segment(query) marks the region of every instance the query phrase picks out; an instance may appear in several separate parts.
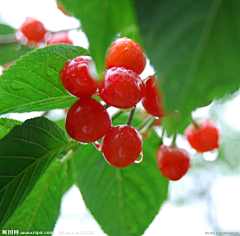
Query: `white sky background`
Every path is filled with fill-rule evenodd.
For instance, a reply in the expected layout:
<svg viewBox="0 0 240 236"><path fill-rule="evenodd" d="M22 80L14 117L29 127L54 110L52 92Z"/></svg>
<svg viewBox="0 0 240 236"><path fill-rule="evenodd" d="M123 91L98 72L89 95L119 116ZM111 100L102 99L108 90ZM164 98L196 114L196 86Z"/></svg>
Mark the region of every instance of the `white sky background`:
<svg viewBox="0 0 240 236"><path fill-rule="evenodd" d="M211 217L218 218L218 225L227 232L233 232L239 230L240 235L240 220L239 216L240 208L240 175L236 176L232 176L230 170L221 169L221 172L216 165L216 169L214 173L209 173L208 170L199 172L190 170L188 174L179 181L170 183L169 200L165 202L159 214L144 234L144 236L152 236L159 235L170 236L177 235L192 236L205 235L205 231L212 231L209 222L211 223ZM57 9L55 0L0 0L0 19L5 20L0 23L5 23L17 29L27 16L33 16L44 23L45 27L51 31L65 30L79 27L79 21L71 17L65 16L62 12ZM63 198L61 209L61 216L56 225L53 236L60 235L60 231L68 232L93 231L93 235L105 235L86 207L83 201L80 193L77 187L73 186L69 192ZM239 114L236 114L236 103L240 103L239 96L234 103L230 104L225 117L230 125L240 130ZM87 40L84 34L73 30L70 35L75 44L87 48L88 44ZM213 186L207 193L203 194L202 198L192 196L192 193L196 193L196 183L201 185L204 190L204 182L209 180L213 174L214 179L206 184ZM25 114L15 116L15 119L23 120L30 117ZM183 139L179 138L177 144L189 148ZM208 211L209 203L213 209L217 209L217 215ZM176 204L182 198L188 202L180 206ZM195 163L201 164L201 160L194 155ZM227 177L222 177L222 172L229 173ZM153 70L148 70L145 72L151 74ZM204 115L203 111L199 111L200 116ZM167 144L168 139L164 140ZM32 113L35 115L40 113Z"/></svg>

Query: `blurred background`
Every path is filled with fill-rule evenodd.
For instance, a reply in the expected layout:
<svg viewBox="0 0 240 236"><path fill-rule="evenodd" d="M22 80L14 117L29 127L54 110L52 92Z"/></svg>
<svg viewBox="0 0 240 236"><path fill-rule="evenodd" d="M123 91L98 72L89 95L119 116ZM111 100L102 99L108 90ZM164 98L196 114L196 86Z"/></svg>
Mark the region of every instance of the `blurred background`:
<svg viewBox="0 0 240 236"><path fill-rule="evenodd" d="M217 151L201 154L197 154L188 144L183 136L179 135L177 141L178 146L185 148L191 153L192 161L192 167L187 174L180 181L174 182L170 181L169 188L169 195L167 201L163 204L159 213L144 234L144 236L161 235L183 235L188 236L197 235L205 235L205 232L231 232L240 234L240 218L239 214L240 210L240 163L239 165L240 141L240 116L238 109L240 102L240 98L237 93L219 101L215 101L207 107L199 109L193 112L193 116L197 119L205 117L209 117L216 121L221 131L221 143L224 148ZM69 37L73 40L74 44L86 48L89 46L85 34L79 29L80 23L77 19L66 15L59 10L55 0L0 0L0 23L9 25L17 30L27 17L35 17L42 22L49 31L55 32L65 30L69 30ZM65 195L62 201L61 213L54 230L54 236L59 234L59 232L70 232L91 231L95 235L105 235L96 221L86 207L78 188L74 185ZM23 121L29 118L40 115L41 111L27 114L8 114L3 116ZM54 110L48 114L48 118L56 120L63 118L65 113L61 110ZM149 65L142 76L144 78L147 74L151 74L154 70ZM167 144L171 143L171 139L165 137L163 141ZM0 67L0 73L3 68L4 67ZM157 129L158 133L162 129Z"/></svg>

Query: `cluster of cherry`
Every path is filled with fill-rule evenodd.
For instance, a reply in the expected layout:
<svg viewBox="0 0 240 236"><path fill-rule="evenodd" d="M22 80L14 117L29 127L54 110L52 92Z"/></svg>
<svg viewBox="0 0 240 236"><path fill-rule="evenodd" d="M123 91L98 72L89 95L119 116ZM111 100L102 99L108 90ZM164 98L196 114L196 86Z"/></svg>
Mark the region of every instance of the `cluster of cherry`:
<svg viewBox="0 0 240 236"><path fill-rule="evenodd" d="M155 115L162 117L162 107L158 106L158 111L155 111L151 104L154 99L151 90L155 88L155 81L153 76L146 81L146 89L144 82L139 76L143 71L146 65L146 60L144 51L138 43L128 38L121 38L113 42L109 48L106 57L106 69L103 75L103 80L98 83L91 72L93 67L92 58L88 56L81 56L67 61L61 72L61 80L64 87L70 94L79 98L69 109L66 119L66 129L68 133L74 140L85 143L95 142L101 138L103 138L98 148L103 154L106 160L112 165L116 167L126 167L135 162L141 154L143 143L141 135L131 124L112 126L111 119L107 111L107 108L98 101L92 98L92 95L97 94L105 102L107 107L111 106L122 109L135 108L136 104L142 100L146 109L153 110Z"/></svg>
<svg viewBox="0 0 240 236"><path fill-rule="evenodd" d="M133 163L138 163L137 159L142 153L142 135L130 124L126 125L112 126L111 118L107 111L106 106L113 106L122 109L134 108L137 103L141 101L143 106L148 113L157 118L161 118L166 115L164 110L162 98L155 76L150 76L143 82L139 75L142 73L146 65L146 59L144 51L138 43L128 38L118 39L111 44L107 53L106 60L106 69L103 80L98 83L91 72L93 67L92 58L88 56L81 56L67 61L61 72L61 76L62 84L70 94L80 99L71 106L68 112L66 120L66 129L69 135L77 141L85 143L93 142L103 154L106 160L112 165L116 167L126 167ZM163 144L159 148L157 152L157 164L162 175L172 180L177 180L186 174L190 166L190 156L186 150L178 147L174 144L167 146ZM214 122L208 119L204 119L199 123L194 122L186 129L184 133L191 146L199 152L207 152L219 147L219 131ZM60 43L73 44L68 36L68 32L60 32L48 37L48 32L42 23L34 18L28 18L21 26L19 30L20 34L19 41L23 42L26 40L31 44L45 43L48 45ZM105 106L91 97L97 93L106 104ZM103 138L99 147L96 141Z"/></svg>
<svg viewBox="0 0 240 236"><path fill-rule="evenodd" d="M139 75L142 73L146 65L146 59L144 51L138 43L131 39L125 37L115 40L110 46L107 52L105 64L106 68L101 81L98 83L91 72L93 67L92 57L86 56L81 56L67 61L61 72L61 81L66 90L72 95L79 98L69 109L66 119L66 129L71 138L77 141L85 143L93 142L98 149L102 152L107 162L114 166L119 168L126 167L134 163L138 163L137 159L142 153L142 149L143 143L141 134L128 123L125 125L112 126L111 119L107 111L107 107L111 106L122 109L134 109L137 103L141 101L144 108L151 115L157 118L161 118L166 115L164 109L162 98L155 76L150 76L143 82ZM171 180L178 180L184 176L190 167L190 156L186 150L178 147L175 143L169 146L161 145L157 151L157 162L158 168L163 175ZM190 144L199 152L205 152L218 148L218 130L213 121L204 119L200 124L193 123L186 129L185 134ZM107 104L103 105L98 101L92 98L95 93ZM96 143L102 137L101 144Z"/></svg>

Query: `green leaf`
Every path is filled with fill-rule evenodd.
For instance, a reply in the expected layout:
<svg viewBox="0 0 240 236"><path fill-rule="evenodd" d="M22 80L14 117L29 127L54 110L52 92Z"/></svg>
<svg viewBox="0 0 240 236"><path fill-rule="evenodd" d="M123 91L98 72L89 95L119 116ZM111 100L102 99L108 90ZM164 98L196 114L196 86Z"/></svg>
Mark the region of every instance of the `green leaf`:
<svg viewBox="0 0 240 236"><path fill-rule="evenodd" d="M67 174L66 172L67 180L67 187L66 191L68 191L72 186L75 182L74 175L73 177L74 173L74 168L73 163L74 165L72 158L69 161L68 159L67 166Z"/></svg>
<svg viewBox="0 0 240 236"><path fill-rule="evenodd" d="M10 131L13 127L17 125L21 125L22 123L22 122L15 120L4 118L0 118L0 139L1 139L10 132Z"/></svg>
<svg viewBox="0 0 240 236"><path fill-rule="evenodd" d="M23 57L7 70L4 73L0 78L0 114L11 112L21 112L40 111L49 110L57 108L65 108L70 106L76 99L67 93L60 81L60 73L67 60L74 58L80 55L88 55L88 51L80 47L64 44L59 44L57 45L53 45L38 49L30 53Z"/></svg>
<svg viewBox="0 0 240 236"><path fill-rule="evenodd" d="M105 60L105 56L107 48L114 39L117 33L122 32L121 36L128 35L132 32L137 33L135 32L139 30L136 26L136 21L135 14L131 0L123 0L119 1L111 0L87 0L89 1L81 0L60 0L66 10L77 18L80 19L82 28L86 34L88 38L90 46L90 50L96 65L97 70L100 76L104 69Z"/></svg>
<svg viewBox="0 0 240 236"><path fill-rule="evenodd" d="M57 157L60 158L66 155L66 151L80 144L69 142L64 132L53 122L45 118L40 117L25 121L22 125L15 126L0 142L0 229L3 226L28 195L41 175L43 174L53 159Z"/></svg>
<svg viewBox="0 0 240 236"><path fill-rule="evenodd" d="M240 34L240 0L205 0L201 1L195 0L176 0L172 1L162 0L153 0L147 1L141 0L135 2L140 28L147 54L151 62L159 76L159 81L162 86L165 99L165 103L168 111L180 110L182 117L182 123L178 130L183 131L190 119L190 112L198 107L204 106L210 103L215 99L222 97L226 94L232 93L239 89L239 85L240 69L239 65L240 57L240 46L239 42Z"/></svg>
<svg viewBox="0 0 240 236"><path fill-rule="evenodd" d="M7 25L1 24L0 25L0 35L4 35L13 34L15 30L16 29L14 29Z"/></svg>
<svg viewBox="0 0 240 236"><path fill-rule="evenodd" d="M20 57L33 50L33 48L30 48L26 46L22 45L19 43L11 43L7 44L0 44L0 65L4 65L9 62L12 62L20 58Z"/></svg>
<svg viewBox="0 0 240 236"><path fill-rule="evenodd" d="M6 224L4 226L5 229L13 229L23 231L53 231L54 227L59 216L60 210L61 201L62 197L66 190L66 186L67 180L66 176L67 172L67 164L63 162L56 159L50 165L42 176L37 182L32 191Z"/></svg>
<svg viewBox="0 0 240 236"><path fill-rule="evenodd" d="M121 169L113 167L106 162L103 156L92 144L79 146L74 156L74 160L76 183L79 187L84 200L87 206L104 231L109 235L119 236L120 235L142 235L145 230L149 225L157 214L162 203L167 198L168 186L168 180L162 177L157 167L156 160L156 153L157 149L161 143L159 137L152 131L152 136L144 141L143 151L144 155L144 159L142 163L137 165L133 163L131 166Z"/></svg>

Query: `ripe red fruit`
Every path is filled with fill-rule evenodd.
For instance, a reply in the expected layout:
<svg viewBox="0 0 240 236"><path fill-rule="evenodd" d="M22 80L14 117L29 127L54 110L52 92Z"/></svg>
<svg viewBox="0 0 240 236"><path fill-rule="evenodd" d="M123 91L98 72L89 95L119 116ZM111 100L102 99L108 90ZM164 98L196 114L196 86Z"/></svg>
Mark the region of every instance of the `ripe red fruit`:
<svg viewBox="0 0 240 236"><path fill-rule="evenodd" d="M112 127L110 131L104 136L100 147L100 151L104 154L104 156L107 161L107 162L116 167L122 168L130 165L135 161L136 161L139 156L141 153L143 144L141 135L140 134L136 129L130 126L124 125L120 125L118 126Z"/></svg>
<svg viewBox="0 0 240 236"><path fill-rule="evenodd" d="M65 65L61 71L61 80L64 87L68 92L74 96L81 98L91 97L96 91L97 89L97 82L91 77L90 72L90 68L92 61L91 57L87 56L80 56L70 60L68 60Z"/></svg>
<svg viewBox="0 0 240 236"><path fill-rule="evenodd" d="M171 146L161 145L157 151L157 164L158 168L164 177L174 181L181 179L186 173L191 166L190 161L190 156L186 150L175 146Z"/></svg>
<svg viewBox="0 0 240 236"><path fill-rule="evenodd" d="M185 129L184 134L190 144L193 148L199 152L207 152L219 147L219 131L216 125L213 120L208 119L204 119L199 122L200 123L194 124L192 123Z"/></svg>
<svg viewBox="0 0 240 236"><path fill-rule="evenodd" d="M165 116L165 112L164 109L162 96L160 92L160 89L157 83L155 76L148 77L145 83L145 88L144 95L141 101L143 106L147 112L155 117L161 118Z"/></svg>
<svg viewBox="0 0 240 236"><path fill-rule="evenodd" d="M146 65L146 59L144 51L140 45L138 43L131 39L125 37L116 40L111 44L107 52L106 59L106 68L108 69L114 67L123 67L127 69L130 69L141 75Z"/></svg>
<svg viewBox="0 0 240 236"><path fill-rule="evenodd" d="M102 106L101 103L94 99L90 98L84 98L76 101L70 108L67 114L66 120L65 124L67 132L71 138L75 140L80 142L87 143L93 142L101 138L110 130L111 126L111 119L105 107Z"/></svg>
<svg viewBox="0 0 240 236"><path fill-rule="evenodd" d="M20 27L20 30L23 34L27 38L29 42L32 41L35 43L42 43L46 40L44 39L47 32L47 31L44 26L42 22L39 21L32 17L28 17L25 21Z"/></svg>
<svg viewBox="0 0 240 236"><path fill-rule="evenodd" d="M57 44L59 43L63 43L73 45L73 43L71 39L69 37L68 32L59 32L52 34L52 35L50 39L47 43L47 45Z"/></svg>
<svg viewBox="0 0 240 236"><path fill-rule="evenodd" d="M102 99L105 102L109 105L119 108L124 109L130 108L136 105L141 99L143 95L144 91L144 84L140 77L134 71L130 70L120 67L116 67L106 70L103 80L99 87L99 95Z"/></svg>

